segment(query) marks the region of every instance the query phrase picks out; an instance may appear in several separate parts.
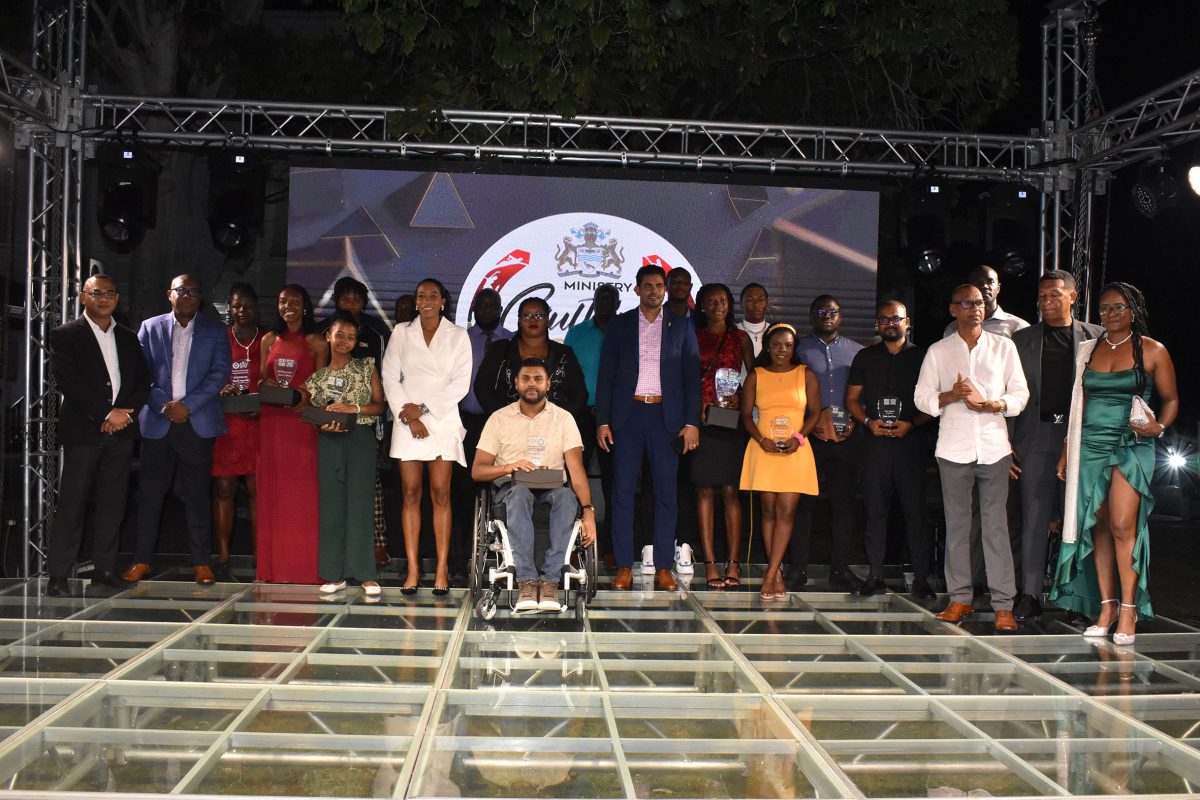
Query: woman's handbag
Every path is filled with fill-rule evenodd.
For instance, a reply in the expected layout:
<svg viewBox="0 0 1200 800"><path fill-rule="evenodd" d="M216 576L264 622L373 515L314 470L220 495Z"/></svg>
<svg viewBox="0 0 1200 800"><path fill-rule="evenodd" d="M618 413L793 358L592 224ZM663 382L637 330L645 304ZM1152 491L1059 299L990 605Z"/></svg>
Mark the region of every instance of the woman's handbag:
<svg viewBox="0 0 1200 800"><path fill-rule="evenodd" d="M1149 406L1140 395L1133 395L1129 417L1129 422L1139 426L1147 424L1151 421L1156 420L1156 416Z"/></svg>

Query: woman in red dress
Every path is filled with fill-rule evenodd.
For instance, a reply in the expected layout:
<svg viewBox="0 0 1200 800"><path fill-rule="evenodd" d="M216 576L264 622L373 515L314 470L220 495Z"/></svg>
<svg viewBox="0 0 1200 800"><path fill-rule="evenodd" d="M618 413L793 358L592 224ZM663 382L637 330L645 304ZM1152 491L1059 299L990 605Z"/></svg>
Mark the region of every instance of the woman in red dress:
<svg viewBox="0 0 1200 800"><path fill-rule="evenodd" d="M252 538L257 548L257 490L256 473L259 443L258 415L225 413L227 433L215 439L213 455L213 524L219 552L213 567L219 580L228 580L228 566L234 518L235 500L239 478L245 478ZM260 379L262 329L257 326L257 293L249 283L237 282L231 286L228 298L230 322L228 330L232 360L229 383L221 390L222 397L256 390Z"/></svg>
<svg viewBox="0 0 1200 800"><path fill-rule="evenodd" d="M314 584L321 582L318 576L318 433L316 428L303 422L299 412L304 403L303 399L293 408L262 406L258 465L259 531L256 578L268 582ZM278 298L279 319L274 330L263 337L260 348L263 367L261 385L289 386L304 393L303 384L315 370L328 365L329 349L324 337L317 333L312 301L303 287L289 283L280 292Z"/></svg>

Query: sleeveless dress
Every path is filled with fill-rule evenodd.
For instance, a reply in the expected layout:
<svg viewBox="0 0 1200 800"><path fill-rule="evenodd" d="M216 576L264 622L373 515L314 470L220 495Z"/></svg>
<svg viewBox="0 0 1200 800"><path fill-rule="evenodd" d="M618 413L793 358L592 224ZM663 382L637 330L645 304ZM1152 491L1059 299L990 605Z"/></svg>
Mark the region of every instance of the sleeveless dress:
<svg viewBox="0 0 1200 800"><path fill-rule="evenodd" d="M214 441L212 476L217 477L232 477L254 474L256 470L259 442L259 418L249 418L239 414L224 414L228 432ZM255 391L260 379L261 367L261 341L266 332L259 329L248 347L238 342L230 325L228 332L232 361L230 382L247 391Z"/></svg>
<svg viewBox="0 0 1200 800"><path fill-rule="evenodd" d="M783 493L818 494L817 472L811 447L807 443L792 454L767 454L753 439L746 445L742 468L740 488L744 490ZM775 419L786 418L791 431L797 431L802 427L806 405L805 367L799 365L787 372L775 373L761 367L756 368L756 406L758 410L758 429L761 435L773 438L772 427Z"/></svg>
<svg viewBox="0 0 1200 800"><path fill-rule="evenodd" d="M1062 544L1056 569L1055 582L1048 598L1058 605L1093 617L1099 612L1101 600L1093 558L1092 530L1099 509L1108 498L1113 468L1117 468L1140 496L1136 535L1133 552L1133 567L1138 577L1134 601L1139 619L1153 618L1148 589L1149 544L1148 518L1155 505L1150 485L1155 463L1155 439L1140 438L1128 428L1131 398L1138 391L1135 369L1101 373L1087 367L1083 376L1083 386L1087 393L1084 408L1078 472L1078 534L1075 542ZM1153 382L1146 376L1143 399L1149 401Z"/></svg>
<svg viewBox="0 0 1200 800"><path fill-rule="evenodd" d="M705 424L700 430L699 447L685 458L691 463L689 469L691 482L698 486L738 486L741 473L741 457L745 451L747 434L740 424L734 429ZM743 343L748 337L740 328L730 327L724 336L711 333L706 329L697 329L696 334L702 371L701 380L702 405L712 405L717 401L715 378L717 369L728 368L740 372L743 367ZM741 392L740 385L735 395L734 408L740 407Z"/></svg>
<svg viewBox="0 0 1200 800"><path fill-rule="evenodd" d="M258 488L258 508L257 579L270 582L311 584L319 583L317 562L318 552L319 497L317 428L301 421L299 413L286 408L263 406L260 421L260 442L257 474ZM303 332L278 335L269 352L263 375L280 381L280 359L294 360L294 371L287 382L292 387L302 387L316 367ZM285 373L292 367L284 364Z"/></svg>

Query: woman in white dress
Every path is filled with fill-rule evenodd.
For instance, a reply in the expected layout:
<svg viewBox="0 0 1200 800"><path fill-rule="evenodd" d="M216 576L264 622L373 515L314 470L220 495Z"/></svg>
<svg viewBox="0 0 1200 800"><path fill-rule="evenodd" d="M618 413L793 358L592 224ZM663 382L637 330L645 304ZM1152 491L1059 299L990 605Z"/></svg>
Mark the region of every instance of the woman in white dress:
<svg viewBox="0 0 1200 800"><path fill-rule="evenodd" d="M382 378L386 398L395 418L390 455L399 460L403 500L402 523L408 575L401 591L410 595L418 590L421 576L419 554L423 482L426 463L428 468L437 561L433 593L444 596L449 590L448 558L451 526L450 490L453 461L466 467L463 443L465 432L459 416L458 405L469 389L472 353L467 331L448 321L449 295L440 281L428 277L418 284L415 294L417 318L395 327L383 359Z"/></svg>

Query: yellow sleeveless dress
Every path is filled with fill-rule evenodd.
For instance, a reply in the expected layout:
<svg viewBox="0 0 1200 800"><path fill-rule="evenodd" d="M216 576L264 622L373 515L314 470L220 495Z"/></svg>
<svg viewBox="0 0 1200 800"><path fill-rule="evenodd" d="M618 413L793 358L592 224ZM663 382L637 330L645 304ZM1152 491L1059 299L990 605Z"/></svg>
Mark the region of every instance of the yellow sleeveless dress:
<svg viewBox="0 0 1200 800"><path fill-rule="evenodd" d="M815 462L811 448L807 443L791 454L777 454L764 452L759 444L751 440L746 447L741 474L740 489L747 490L818 495L818 482ZM805 374L806 367L798 365L788 372L776 373L761 367L756 367L756 404L759 414L758 426L760 434L774 439L772 428L775 420L786 418L791 431L799 431L803 423L806 405Z"/></svg>

